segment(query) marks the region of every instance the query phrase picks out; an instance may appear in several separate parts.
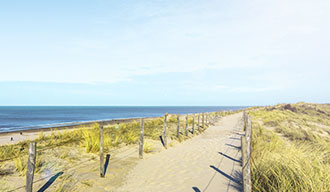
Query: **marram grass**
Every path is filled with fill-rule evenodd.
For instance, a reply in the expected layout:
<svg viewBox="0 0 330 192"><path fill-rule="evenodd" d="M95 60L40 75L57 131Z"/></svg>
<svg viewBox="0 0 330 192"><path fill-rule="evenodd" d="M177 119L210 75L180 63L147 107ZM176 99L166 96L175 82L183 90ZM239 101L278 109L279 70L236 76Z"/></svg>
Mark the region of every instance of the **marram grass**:
<svg viewBox="0 0 330 192"><path fill-rule="evenodd" d="M328 124L329 115L320 114L313 112L318 108L322 108L322 111L330 111L322 105L312 108L307 104L299 104L293 105L288 109L283 109L283 106L275 106L272 110L266 109L261 109L256 111L250 112L253 121L251 169L252 177L252 191L313 191L317 192L330 191L330 138L329 134L319 134L318 129L329 129ZM325 118L320 122L318 116Z"/></svg>
<svg viewBox="0 0 330 192"><path fill-rule="evenodd" d="M47 157L43 155L45 151L53 150L59 147L65 146L68 147L82 148L86 153L98 153L100 148L99 143L99 125L97 123L87 126L82 126L76 129L68 131L51 130L50 134L48 135L41 131L35 140L37 143L36 173L42 172L47 163ZM109 153L111 149L126 145L137 144L140 133L140 121L131 121L133 122L122 123L119 125L112 125L104 126L104 151ZM24 176L26 172L28 150L28 146L30 139L16 144L0 146L0 172L2 172L1 167L7 167L8 163L7 158L12 163L13 171L18 173L19 175ZM145 119L145 129L144 131L146 139L155 140L159 141L159 137L163 134L164 127L163 118L154 118L152 119ZM169 115L167 125L168 136L172 138L177 139L176 135L177 121L176 115ZM57 156L63 160L70 160L70 156L69 152L64 150ZM147 153L152 151L154 147L151 143L146 142L143 150ZM185 120L184 116L180 116L180 131L184 133ZM188 125L191 130L192 124L192 118L190 117ZM180 134L179 140L190 138ZM195 117L195 128L197 134L197 114ZM225 112L220 115L224 116L231 113Z"/></svg>

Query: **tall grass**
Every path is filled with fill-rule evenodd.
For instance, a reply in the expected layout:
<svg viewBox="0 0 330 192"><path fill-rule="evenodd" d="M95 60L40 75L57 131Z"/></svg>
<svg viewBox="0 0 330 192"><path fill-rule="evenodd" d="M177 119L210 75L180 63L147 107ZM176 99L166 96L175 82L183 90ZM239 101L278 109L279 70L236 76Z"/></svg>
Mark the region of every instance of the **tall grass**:
<svg viewBox="0 0 330 192"><path fill-rule="evenodd" d="M44 152L60 146L81 147L88 153L98 153L100 148L99 139L99 125L97 123L87 126L82 126L78 129L69 131L52 129L48 135L41 131L35 140L38 144L37 151L42 151L37 157L37 167L36 171L38 172L42 171L45 157L42 155ZM130 121L132 122L121 123L119 126L115 125L108 125L104 126L104 148L105 152L109 152L111 149L125 145L137 144L140 132L140 121ZM28 143L32 141L27 140L17 144L0 146L0 164L1 160L12 159L14 170L16 172L20 175L24 175L26 170L26 165L28 149ZM159 141L159 136L163 135L163 118L145 119L145 138ZM176 135L177 119L177 115L169 115L167 124L168 126L168 136L173 139L177 139ZM149 153L154 147L150 143L146 143L144 150ZM185 124L185 119L181 117L180 127L183 132ZM68 156L68 153L59 154L59 158L64 159ZM188 121L190 129L192 125L192 119L190 116L189 123ZM187 137L185 136L181 136L180 139ZM197 119L195 119L195 123L197 126Z"/></svg>
<svg viewBox="0 0 330 192"><path fill-rule="evenodd" d="M282 105L276 106L270 109L262 109L258 111L250 112L253 119L252 150L252 164L251 171L252 175L253 191L330 191L330 139L329 134L320 136L315 132L316 127L308 126L311 122L315 122L318 117L320 112L315 113L313 107L311 110L306 103L303 107L301 103L284 109ZM328 117L320 123L326 125ZM321 108L325 106L317 106Z"/></svg>

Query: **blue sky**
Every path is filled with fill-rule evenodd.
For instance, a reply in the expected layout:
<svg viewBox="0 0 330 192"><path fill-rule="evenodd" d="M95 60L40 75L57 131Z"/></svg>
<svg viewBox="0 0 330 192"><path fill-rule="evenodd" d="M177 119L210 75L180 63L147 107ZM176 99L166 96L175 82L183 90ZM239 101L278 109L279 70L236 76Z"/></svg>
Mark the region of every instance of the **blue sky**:
<svg viewBox="0 0 330 192"><path fill-rule="evenodd" d="M302 101L324 103L330 103L330 91L329 87L330 77L330 0L275 0L269 1L253 0L249 1L237 0L189 0L166 1L162 0L138 1L91 0L85 1L24 1L0 1L0 105L267 105Z"/></svg>

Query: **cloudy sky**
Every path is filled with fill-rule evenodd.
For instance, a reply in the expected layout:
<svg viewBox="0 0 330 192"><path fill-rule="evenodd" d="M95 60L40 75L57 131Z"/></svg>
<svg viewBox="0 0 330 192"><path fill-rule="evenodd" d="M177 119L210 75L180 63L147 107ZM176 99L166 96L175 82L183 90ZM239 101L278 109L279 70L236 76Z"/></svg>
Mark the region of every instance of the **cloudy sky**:
<svg viewBox="0 0 330 192"><path fill-rule="evenodd" d="M309 102L330 103L330 0L325 0L192 0L135 0L119 1L115 0L39 1L0 1L0 105L267 105L303 101Z"/></svg>

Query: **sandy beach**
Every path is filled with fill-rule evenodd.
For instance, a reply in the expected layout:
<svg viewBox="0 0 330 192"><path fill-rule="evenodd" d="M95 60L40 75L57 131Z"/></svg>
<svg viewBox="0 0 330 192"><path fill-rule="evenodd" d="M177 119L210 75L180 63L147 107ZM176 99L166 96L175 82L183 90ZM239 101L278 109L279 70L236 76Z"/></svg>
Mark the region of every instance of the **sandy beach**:
<svg viewBox="0 0 330 192"><path fill-rule="evenodd" d="M140 120L140 118L129 118L125 119L118 119L106 121L94 121L88 122L72 125L66 126L66 125L54 127L40 128L31 129L25 130L21 130L9 132L0 132L0 145L16 144L22 141L36 139L41 132L46 136L50 135L52 131L57 131L61 132L66 131L71 131L77 129L89 128L89 127L95 123L100 123L104 125L106 127L109 125L124 123L131 122L131 121ZM143 118L146 119L153 119L158 117L146 117L148 118ZM10 139L13 138L13 140Z"/></svg>
<svg viewBox="0 0 330 192"><path fill-rule="evenodd" d="M238 113L223 117L200 134L195 136L189 133L189 139L179 142L169 138L168 142L170 147L166 150L159 141L151 140L146 140L153 145L153 149L151 153L146 153L143 160L138 158L138 145L132 145L122 146L109 152L109 164L104 178L99 178L99 162L97 154L86 153L83 149L66 146L56 148L41 153L47 161L43 163L50 172L43 171L43 174L35 174L35 180L34 189L40 189L46 184L48 179L59 173L64 174L56 178L55 182L49 186L48 191L54 191L61 187L73 191L118 191L122 192L127 191L241 191L241 168L240 161L241 157L240 146L240 134L243 128L242 113ZM2 179L0 184L4 184L0 189L5 191L9 191L15 189L14 191L24 191L24 188L15 188L18 186L24 186L24 178L16 174L10 174ZM10 136L15 136L17 140L37 137L40 131L39 129L34 131L26 132L21 135L18 133L13 133L0 137L2 142L6 142ZM57 158L64 154L66 155L65 159ZM50 130L44 132L45 135L50 134ZM4 166L11 167L11 163ZM69 162L63 165L63 161Z"/></svg>
<svg viewBox="0 0 330 192"><path fill-rule="evenodd" d="M183 192L186 191L241 191L241 168L240 161L241 157L240 146L240 133L243 127L242 117L242 113L237 113L223 118L213 126L210 126L204 133L185 142L163 151L138 162L136 166L130 172L123 186L114 191L173 191Z"/></svg>

